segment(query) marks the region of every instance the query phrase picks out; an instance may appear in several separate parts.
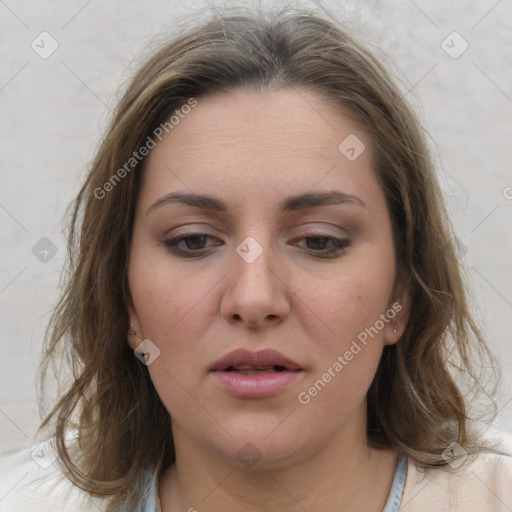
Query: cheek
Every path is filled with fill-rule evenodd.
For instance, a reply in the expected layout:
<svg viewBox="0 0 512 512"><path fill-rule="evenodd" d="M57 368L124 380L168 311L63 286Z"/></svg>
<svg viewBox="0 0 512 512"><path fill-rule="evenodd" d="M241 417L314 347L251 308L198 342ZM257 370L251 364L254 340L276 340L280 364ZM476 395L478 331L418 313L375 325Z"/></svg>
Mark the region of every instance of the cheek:
<svg viewBox="0 0 512 512"><path fill-rule="evenodd" d="M393 251L380 251L359 254L357 258L345 260L343 268L333 276L322 283L314 282L304 283L298 295L307 306L299 315L302 319L304 329L308 331L316 356L310 377L301 388L303 401L299 401L308 413L313 411L326 422L334 411L342 417L350 414L363 400L377 370L384 344L385 323L381 318L385 316L390 304L394 273ZM311 322L306 327L306 318Z"/></svg>
<svg viewBox="0 0 512 512"><path fill-rule="evenodd" d="M339 280L336 285L322 291L311 289L317 301L315 309L326 327L320 331L310 329L309 336L315 356L311 373L300 387L299 392L295 398L305 419L315 416L315 423L329 425L333 433L340 423L347 421L361 407L375 374L382 354L384 329L374 330L380 314L385 313L387 304L383 290L377 290L372 279L367 280L359 276ZM333 422L333 415L337 418Z"/></svg>
<svg viewBox="0 0 512 512"><path fill-rule="evenodd" d="M148 264L148 260L141 260L135 253L129 271L130 288L142 337L150 340L160 349L160 354L148 368L151 379L159 396L171 416L185 422L195 420L204 422L204 410L200 407L201 397L198 389L194 384L194 377L198 372L197 366L202 354L200 339L202 330L200 322L208 318L207 303L204 296L204 292L194 280L186 280L167 264Z"/></svg>
<svg viewBox="0 0 512 512"><path fill-rule="evenodd" d="M320 283L315 281L304 282L297 293L300 300L302 310L299 316L304 324L309 319L308 329L312 335L316 327L318 342L325 345L329 353L341 350L361 333L375 324L381 314L384 314L389 306L389 301L392 288L394 267L390 269L387 265L372 267L363 260L356 264L348 266L334 277ZM383 326L378 323L381 331Z"/></svg>
<svg viewBox="0 0 512 512"><path fill-rule="evenodd" d="M173 332L191 315L196 316L198 307L204 294L204 290L199 287L196 279L187 279L176 265L170 265L169 258L164 249L152 247L146 250L142 247L135 247L132 251L128 275L131 293L140 327L144 336L153 340L162 342L171 337Z"/></svg>
<svg viewBox="0 0 512 512"><path fill-rule="evenodd" d="M205 334L218 310L215 300L218 277L204 270L192 273L179 265L171 265L165 252L153 249L146 251L136 247L132 254L129 270L130 289L142 338L151 340L160 350L160 357L148 368L154 383L165 404L167 398L180 401L179 395L182 391L180 384L195 394L195 386L194 381L200 373L205 362L205 343L209 342Z"/></svg>
<svg viewBox="0 0 512 512"><path fill-rule="evenodd" d="M191 369L197 370L198 363L202 356L202 341L204 330L200 322L206 322L209 312L205 310L205 301L195 300L187 290L160 288L162 289L148 287L134 300L138 315L142 336L151 340L158 347L161 356L150 369L150 373L154 370L165 368L167 372L179 379L184 385L189 383L192 373Z"/></svg>

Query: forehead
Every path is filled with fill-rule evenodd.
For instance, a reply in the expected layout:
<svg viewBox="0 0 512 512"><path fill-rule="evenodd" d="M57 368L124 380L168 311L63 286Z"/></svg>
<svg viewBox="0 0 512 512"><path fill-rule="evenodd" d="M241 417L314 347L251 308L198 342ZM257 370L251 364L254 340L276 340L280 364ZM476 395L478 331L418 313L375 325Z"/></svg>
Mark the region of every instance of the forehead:
<svg viewBox="0 0 512 512"><path fill-rule="evenodd" d="M371 148L369 138L357 123L340 106L329 102L319 95L303 89L288 89L266 93L244 89L225 94L218 94L197 98L197 105L169 131L149 154L146 161L143 188L145 195L155 197L173 188L188 189L193 193L200 193L213 188L233 192L238 198L255 199L265 202L277 191L300 192L314 188L317 183L320 189L336 185L346 188L368 188L369 181L375 181L371 164ZM356 159L349 159L343 152L345 140L360 142L356 149L360 153Z"/></svg>
<svg viewBox="0 0 512 512"><path fill-rule="evenodd" d="M252 149L256 152L261 148L272 149L292 150L303 156L310 156L314 151L326 154L336 154L339 143L349 134L362 131L343 107L328 100L316 93L302 89L291 88L264 93L248 89L235 90L229 93L221 93L198 98L197 104L188 115L183 116L169 134L169 144L179 146L181 154L193 154L207 148L203 148L214 141L216 147L229 147L235 154L237 149L244 151ZM259 157L265 156L258 152Z"/></svg>

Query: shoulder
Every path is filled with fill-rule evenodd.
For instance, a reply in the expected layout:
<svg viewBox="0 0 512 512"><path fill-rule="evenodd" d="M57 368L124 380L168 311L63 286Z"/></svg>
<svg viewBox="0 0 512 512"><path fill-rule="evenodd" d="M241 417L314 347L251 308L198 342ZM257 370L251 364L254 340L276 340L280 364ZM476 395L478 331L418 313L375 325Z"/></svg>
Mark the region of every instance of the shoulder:
<svg viewBox="0 0 512 512"><path fill-rule="evenodd" d="M0 455L0 512L54 512L62 509L68 512L91 512L106 511L108 502L97 498L93 498L72 484L64 475L58 466L51 441L44 442L13 452Z"/></svg>
<svg viewBox="0 0 512 512"><path fill-rule="evenodd" d="M421 469L413 459L409 458L406 482L400 512L424 510L436 510L436 512L469 512L473 511L484 512L503 512L512 510L512 435L504 433L494 433L486 436L483 444L487 447L504 453L496 453L491 450L483 451L476 454L468 454L458 445L453 447L454 458L449 460L447 465L439 468Z"/></svg>

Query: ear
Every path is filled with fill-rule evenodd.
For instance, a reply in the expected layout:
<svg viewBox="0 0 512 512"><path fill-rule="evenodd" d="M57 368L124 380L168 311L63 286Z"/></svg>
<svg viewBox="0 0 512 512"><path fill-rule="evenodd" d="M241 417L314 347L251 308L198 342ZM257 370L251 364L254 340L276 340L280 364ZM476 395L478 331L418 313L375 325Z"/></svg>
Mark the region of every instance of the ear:
<svg viewBox="0 0 512 512"><path fill-rule="evenodd" d="M139 346L142 341L142 338L140 326L137 314L133 305L131 301L125 306L127 311L130 324L127 328L127 340L128 344L133 351Z"/></svg>
<svg viewBox="0 0 512 512"><path fill-rule="evenodd" d="M402 336L407 326L410 314L410 289L408 281L402 274L397 279L390 302L389 303L385 315L388 320L385 327L384 340L384 345L392 345L398 342Z"/></svg>

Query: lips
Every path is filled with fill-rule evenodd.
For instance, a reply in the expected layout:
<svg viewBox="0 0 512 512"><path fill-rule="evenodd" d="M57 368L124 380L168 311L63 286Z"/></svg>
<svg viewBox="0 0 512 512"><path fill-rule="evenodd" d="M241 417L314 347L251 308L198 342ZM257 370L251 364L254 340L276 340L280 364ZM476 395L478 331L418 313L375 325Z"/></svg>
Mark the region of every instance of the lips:
<svg viewBox="0 0 512 512"><path fill-rule="evenodd" d="M235 372L246 373L244 374L267 372L297 371L301 369L300 365L277 351L272 349L267 349L255 352L244 349L239 349L225 355L214 363L209 371Z"/></svg>
<svg viewBox="0 0 512 512"><path fill-rule="evenodd" d="M259 399L268 398L279 394L295 383L304 376L304 371L299 364L273 349L267 349L256 352L243 349L238 349L222 357L211 366L209 373L216 385L227 394L240 399Z"/></svg>

